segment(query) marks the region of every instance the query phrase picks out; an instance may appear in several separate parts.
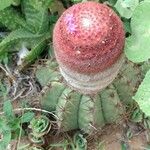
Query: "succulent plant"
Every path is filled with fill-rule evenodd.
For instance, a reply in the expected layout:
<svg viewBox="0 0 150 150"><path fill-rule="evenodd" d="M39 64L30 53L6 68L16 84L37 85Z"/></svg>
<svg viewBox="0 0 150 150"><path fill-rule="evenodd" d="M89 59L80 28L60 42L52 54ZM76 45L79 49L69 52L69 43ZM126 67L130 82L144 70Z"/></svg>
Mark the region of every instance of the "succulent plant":
<svg viewBox="0 0 150 150"><path fill-rule="evenodd" d="M40 115L36 117L31 120L29 127L31 130L29 134L28 133L28 137L29 141L36 147L34 149L44 145L45 144L45 140L44 136L47 135L51 128L51 124L49 118L48 118L44 115Z"/></svg>
<svg viewBox="0 0 150 150"><path fill-rule="evenodd" d="M43 87L41 92L39 95L39 100L41 104L42 109L54 112L58 116L57 120L59 129L61 131L67 131L75 129L80 129L89 134L96 130L100 129L106 124L112 123L116 123L120 122L123 118L123 114L126 111L125 107L129 105L131 107L134 103L132 99L132 96L136 90L142 78L142 74L138 73L142 71L141 67L134 64L128 61L125 61L123 66L120 71L117 77L109 86L93 96L82 94L73 90L65 84L59 71L58 66L55 60L46 62L45 66L38 66L36 73L36 77L39 82Z"/></svg>
<svg viewBox="0 0 150 150"><path fill-rule="evenodd" d="M35 137L39 138L45 135L50 131L51 127L50 121L49 120L46 116L42 115L38 116L37 117L32 119L30 123L29 128L31 128L32 132L31 137Z"/></svg>
<svg viewBox="0 0 150 150"><path fill-rule="evenodd" d="M56 24L54 29L53 40L54 49L56 57L56 60L51 60L47 62L45 66L38 66L36 73L36 77L38 81L42 86L42 90L39 97L42 108L50 111L54 111L57 116L58 129L61 131L67 131L75 129L80 129L89 134L93 133L93 131L99 131L105 124L118 123L122 120L127 107L131 107L135 104L132 99L133 94L136 90L142 78L142 67L134 64L126 60L121 68L124 58L123 54L124 40L124 32L121 20L119 18L108 6L94 2L86 2L77 4L65 11ZM58 65L56 62L57 59Z"/></svg>
<svg viewBox="0 0 150 150"><path fill-rule="evenodd" d="M87 141L83 136L82 134L78 133L76 133L73 138L73 141L72 150L87 150Z"/></svg>
<svg viewBox="0 0 150 150"><path fill-rule="evenodd" d="M30 142L36 145L37 147L37 145L40 146L45 144L45 141L43 137L37 137L32 133L31 132L28 136Z"/></svg>
<svg viewBox="0 0 150 150"><path fill-rule="evenodd" d="M85 93L95 93L101 89L107 86L116 76L123 61L123 49L125 41L125 35L122 22L112 9L105 5L95 2L85 2L74 5L65 11L56 23L53 34L53 43L55 55L57 60L59 64L60 71L63 76L69 85L80 92Z"/></svg>
<svg viewBox="0 0 150 150"><path fill-rule="evenodd" d="M32 146L27 149L28 150L44 150L44 148L35 146Z"/></svg>

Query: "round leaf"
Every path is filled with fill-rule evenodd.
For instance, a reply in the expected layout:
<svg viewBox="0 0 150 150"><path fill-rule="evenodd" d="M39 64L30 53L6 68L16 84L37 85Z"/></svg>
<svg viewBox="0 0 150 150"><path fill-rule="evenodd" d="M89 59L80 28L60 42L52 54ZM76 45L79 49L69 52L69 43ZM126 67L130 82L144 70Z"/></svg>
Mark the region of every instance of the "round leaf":
<svg viewBox="0 0 150 150"><path fill-rule="evenodd" d="M131 21L132 36L128 38L127 37L125 48L125 53L128 58L129 59L134 62L142 62L148 60L150 57L150 49L149 45L150 41L150 17L149 19L150 13L150 2L141 2L137 7L133 14Z"/></svg>
<svg viewBox="0 0 150 150"><path fill-rule="evenodd" d="M139 4L139 0L118 0L116 4L115 3L115 7L122 17L129 18L127 19L131 18L131 17L133 13L133 12L138 5Z"/></svg>
<svg viewBox="0 0 150 150"><path fill-rule="evenodd" d="M12 0L1 0L0 3L1 3L0 6L0 10L2 10L11 5L12 4Z"/></svg>
<svg viewBox="0 0 150 150"><path fill-rule="evenodd" d="M142 111L143 112L144 112L146 116L150 117L150 70L149 70L146 75L143 81L139 87L134 97L133 97L138 104L140 108Z"/></svg>

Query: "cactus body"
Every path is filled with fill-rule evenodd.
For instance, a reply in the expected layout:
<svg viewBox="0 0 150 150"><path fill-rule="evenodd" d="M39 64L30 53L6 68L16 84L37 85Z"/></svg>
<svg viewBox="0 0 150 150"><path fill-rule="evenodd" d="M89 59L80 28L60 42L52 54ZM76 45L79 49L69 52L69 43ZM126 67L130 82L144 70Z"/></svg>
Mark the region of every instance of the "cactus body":
<svg viewBox="0 0 150 150"><path fill-rule="evenodd" d="M126 110L125 109L126 105L129 104L133 105L132 95L133 95L137 88L139 83L142 78L142 74L140 74L141 70L141 67L133 64L133 63L126 61L123 66L119 74L112 84L97 94L93 95L84 95L77 92L65 85L64 81L57 68L57 64L54 59L53 61L48 61L45 66L41 66L37 68L36 75L37 79L42 86L43 87L39 97L42 108L51 111L55 111L55 113L58 117L57 121L58 125L60 131L67 131L75 129L80 129L87 133L91 133L95 130L101 129L105 124L115 123L119 123L123 118L123 114Z"/></svg>
<svg viewBox="0 0 150 150"><path fill-rule="evenodd" d="M119 95L118 94L116 90L113 85L111 85L108 87L100 93L100 95L102 103L103 113L105 121L105 123L110 123L119 121L118 119L120 118L123 113L124 107L120 101Z"/></svg>
<svg viewBox="0 0 150 150"><path fill-rule="evenodd" d="M142 77L141 71L142 73L141 67L128 61L125 61L125 62L119 74L118 73L118 77L114 80L113 84L117 90L118 93L121 101L124 103L128 105L132 105L133 104L133 100L132 97L136 91L138 87L139 83L140 84Z"/></svg>
<svg viewBox="0 0 150 150"><path fill-rule="evenodd" d="M59 119L58 122L59 129L64 130L62 131L66 131L78 128L78 109L76 108L79 108L80 100L81 95L73 91L69 88L66 88L60 97L58 101L58 103L56 109L56 113Z"/></svg>
<svg viewBox="0 0 150 150"><path fill-rule="evenodd" d="M105 121L103 116L103 112L101 106L101 102L99 98L99 95L96 95L92 97L83 95L80 103L79 112L79 128L85 132L88 133L92 133L94 129L97 129L103 127L105 125Z"/></svg>

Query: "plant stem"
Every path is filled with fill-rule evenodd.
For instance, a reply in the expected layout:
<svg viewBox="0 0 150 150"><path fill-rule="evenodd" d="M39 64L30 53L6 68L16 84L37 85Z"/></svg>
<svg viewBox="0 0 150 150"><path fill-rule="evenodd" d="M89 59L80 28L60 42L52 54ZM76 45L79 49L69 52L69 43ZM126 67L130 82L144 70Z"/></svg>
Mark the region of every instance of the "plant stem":
<svg viewBox="0 0 150 150"><path fill-rule="evenodd" d="M53 113L42 109L36 108L18 108L13 110L14 112L27 111L37 111L45 113L52 115L57 119L60 119L57 117L58 116ZM5 112L0 112L0 115L3 115L4 113Z"/></svg>

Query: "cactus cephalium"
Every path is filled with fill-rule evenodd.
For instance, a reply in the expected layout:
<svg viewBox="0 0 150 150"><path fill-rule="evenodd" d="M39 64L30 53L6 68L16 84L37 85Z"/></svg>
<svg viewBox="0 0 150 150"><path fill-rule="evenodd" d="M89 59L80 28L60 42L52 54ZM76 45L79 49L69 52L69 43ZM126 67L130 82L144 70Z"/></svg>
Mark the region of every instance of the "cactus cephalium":
<svg viewBox="0 0 150 150"><path fill-rule="evenodd" d="M39 96L41 105L42 108L53 112L58 116L57 120L59 129L61 131L67 131L75 129L80 129L87 133L91 133L95 130L101 129L105 124L114 123L119 123L123 118L123 113L125 112L125 108L126 104L133 105L132 95L136 90L139 83L143 76L139 73L142 68L128 61L126 61L121 69L119 74L115 80L109 86L93 96L81 94L73 90L66 85L65 84L61 75L58 69L58 66L55 60L51 61L47 61L45 66L38 66L36 73L36 77L39 82L43 87L41 92Z"/></svg>
<svg viewBox="0 0 150 150"><path fill-rule="evenodd" d="M89 94L94 93L105 87L112 82L112 81L116 76L123 61L123 50L125 39L123 24L120 19L112 9L105 5L95 2L86 2L74 5L65 11L62 15L58 20L55 26L53 34L53 43L55 55L57 60L59 64L60 71L62 75L69 85L76 90L83 93Z"/></svg>

